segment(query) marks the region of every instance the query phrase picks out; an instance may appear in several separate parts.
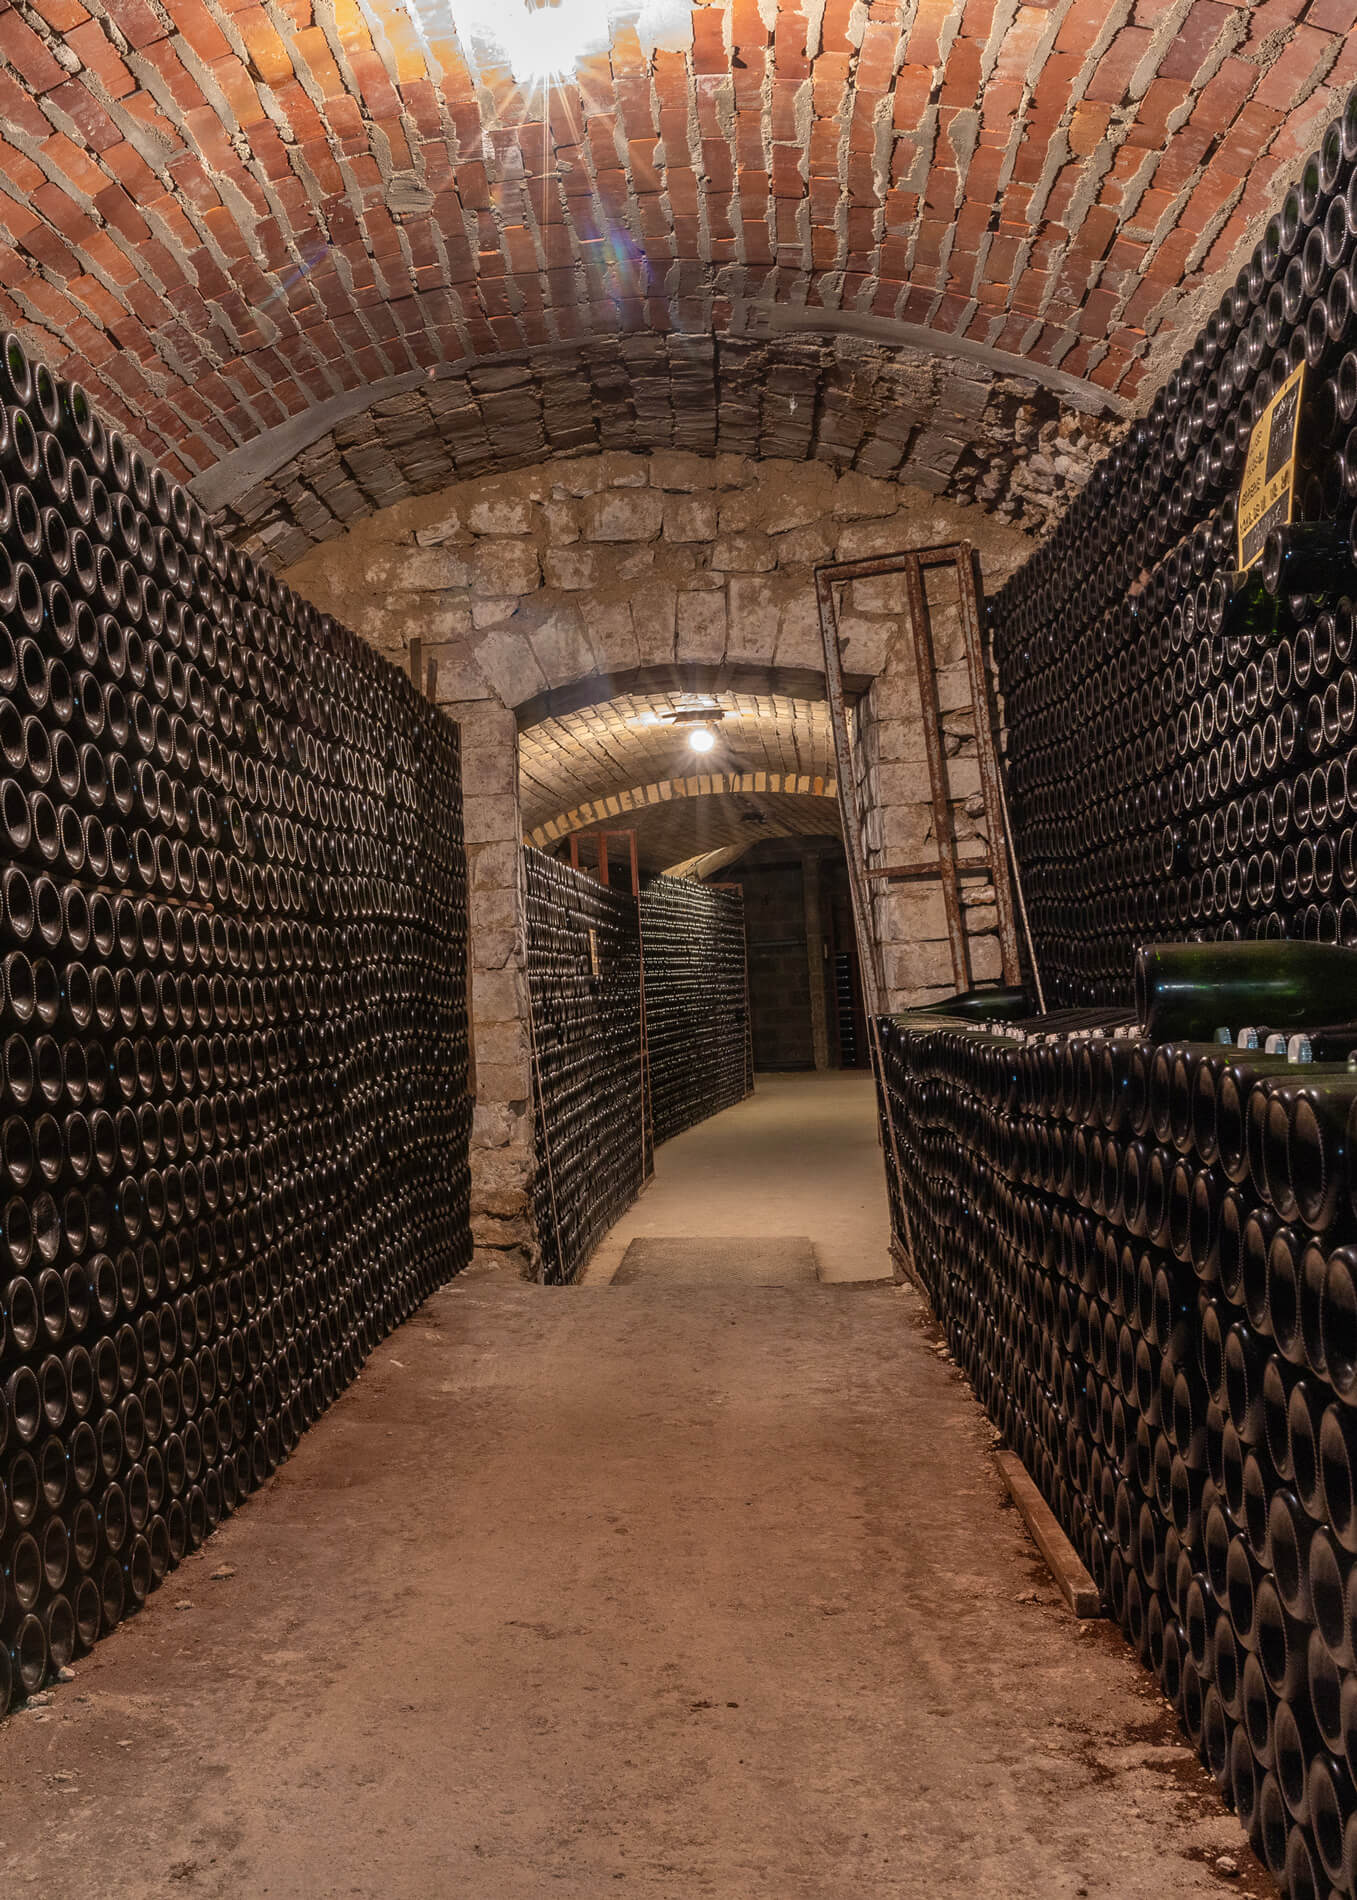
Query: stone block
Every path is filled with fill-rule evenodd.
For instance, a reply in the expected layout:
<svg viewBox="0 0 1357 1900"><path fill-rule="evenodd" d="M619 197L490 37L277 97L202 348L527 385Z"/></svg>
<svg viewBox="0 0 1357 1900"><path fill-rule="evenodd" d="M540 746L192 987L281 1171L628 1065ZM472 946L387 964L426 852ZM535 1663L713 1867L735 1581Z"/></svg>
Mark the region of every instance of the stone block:
<svg viewBox="0 0 1357 1900"><path fill-rule="evenodd" d="M519 927L517 879L518 846L516 840L512 846L513 876L509 881L498 881L490 871L481 883L473 887L470 898L472 952L477 968L495 968L518 956L516 933ZM497 952L495 940L506 935L512 939L508 955ZM481 849L498 851L501 845Z"/></svg>
<svg viewBox="0 0 1357 1900"><path fill-rule="evenodd" d="M947 921L944 895L940 883L894 884L888 887L886 941L899 946L939 941L945 944L947 936Z"/></svg>
<svg viewBox="0 0 1357 1900"><path fill-rule="evenodd" d="M460 640L429 655L435 662L435 697L437 702L450 717L462 725L473 702L486 703L492 691L468 645Z"/></svg>
<svg viewBox="0 0 1357 1900"><path fill-rule="evenodd" d="M722 494L719 505L719 527L721 535L737 535L762 527L764 512L764 494L761 487L751 487Z"/></svg>
<svg viewBox="0 0 1357 1900"><path fill-rule="evenodd" d="M520 596L533 592L541 583L538 551L534 543L525 539L484 539L476 544L472 562L472 584L480 595L489 597Z"/></svg>
<svg viewBox="0 0 1357 1900"><path fill-rule="evenodd" d="M978 756L968 755L947 760L947 778L951 798L960 799L979 792L981 787L981 777Z"/></svg>
<svg viewBox="0 0 1357 1900"><path fill-rule="evenodd" d="M640 663L644 665L662 665L671 661L674 655L677 594L673 585L659 578L637 585L632 592L632 614Z"/></svg>
<svg viewBox="0 0 1357 1900"><path fill-rule="evenodd" d="M521 959L521 931L517 913L517 895L513 890L486 894L501 908L509 912L507 921L493 928L482 914L482 906L479 900L475 902L473 927L474 949L480 968L495 969L516 967Z"/></svg>
<svg viewBox="0 0 1357 1900"><path fill-rule="evenodd" d="M471 1260L462 1277L468 1279L483 1279L507 1283L515 1281L533 1281L536 1276L533 1246L518 1246L500 1249L483 1247L473 1249Z"/></svg>
<svg viewBox="0 0 1357 1900"><path fill-rule="evenodd" d="M926 752L920 758L909 761L880 762L876 778L876 795L883 807L931 803L931 791Z"/></svg>
<svg viewBox="0 0 1357 1900"><path fill-rule="evenodd" d="M922 716L922 705L917 674L912 657L897 653L888 657L886 668L877 678L872 688L871 696L873 709L878 717L919 720Z"/></svg>
<svg viewBox="0 0 1357 1900"><path fill-rule="evenodd" d="M772 535L807 526L831 512L835 487L835 474L827 464L813 461L802 463L785 462L763 468L761 516L762 526Z"/></svg>
<svg viewBox="0 0 1357 1900"><path fill-rule="evenodd" d="M649 459L649 474L651 485L660 489L682 492L710 489L715 482L715 471L712 459L687 451L659 449L653 452Z"/></svg>
<svg viewBox="0 0 1357 1900"><path fill-rule="evenodd" d="M513 1023L524 1020L528 1002L525 976L518 969L475 970L472 975L471 1009L478 1035L482 1025Z"/></svg>
<svg viewBox="0 0 1357 1900"><path fill-rule="evenodd" d="M529 1067L526 1057L521 1063L499 1064L481 1060L478 1037L476 1063L477 1101L512 1104L528 1102L531 1098Z"/></svg>
<svg viewBox="0 0 1357 1900"><path fill-rule="evenodd" d="M847 591L852 610L857 613L902 616L906 610L904 578L899 574L870 577L854 581Z"/></svg>
<svg viewBox="0 0 1357 1900"><path fill-rule="evenodd" d="M950 948L946 942L921 942L887 945L884 957L887 989L893 992L925 986L952 986L952 966Z"/></svg>
<svg viewBox="0 0 1357 1900"><path fill-rule="evenodd" d="M440 546L405 550L403 558L395 568L391 583L402 590L420 592L435 592L469 585L471 570L463 551Z"/></svg>
<svg viewBox="0 0 1357 1900"><path fill-rule="evenodd" d="M517 796L479 795L463 797L464 834L467 845L494 844L511 837L518 837L520 830L520 818Z"/></svg>
<svg viewBox="0 0 1357 1900"><path fill-rule="evenodd" d="M597 548L578 542L562 548L549 548L543 558L543 572L548 588L575 590L590 588L596 585L600 577L600 554Z"/></svg>
<svg viewBox="0 0 1357 1900"><path fill-rule="evenodd" d="M710 542L717 533L717 508L714 494L708 493L669 495L665 500L663 514L663 533L665 540L678 543Z"/></svg>
<svg viewBox="0 0 1357 1900"><path fill-rule="evenodd" d="M629 599L613 600L591 599L586 607L589 642L600 670L613 674L629 671L640 664L640 652L634 624L632 604Z"/></svg>
<svg viewBox="0 0 1357 1900"><path fill-rule="evenodd" d="M470 1163L472 1211L501 1218L513 1218L527 1211L528 1191L532 1176L532 1159L529 1152L503 1148L471 1150Z"/></svg>
<svg viewBox="0 0 1357 1900"><path fill-rule="evenodd" d="M665 506L663 494L651 489L628 488L607 489L587 497L581 505L581 530L587 539L610 542L648 541L656 539L661 531Z"/></svg>
<svg viewBox="0 0 1357 1900"><path fill-rule="evenodd" d="M917 541L912 522L894 516L881 519L852 522L842 528L837 537L837 555L839 560L861 560L879 555L896 553L911 545L925 545Z"/></svg>
<svg viewBox="0 0 1357 1900"><path fill-rule="evenodd" d="M505 890L517 893L520 849L520 834L515 826L500 839L468 851L469 871L472 892ZM473 937L480 913L479 904L472 902Z"/></svg>
<svg viewBox="0 0 1357 1900"><path fill-rule="evenodd" d="M963 664L939 668L936 676L940 709L944 712L971 707L972 703L969 669Z"/></svg>
<svg viewBox="0 0 1357 1900"><path fill-rule="evenodd" d="M772 536L772 544L778 566L783 569L798 567L810 568L834 557L836 533L832 523L817 520L803 526Z"/></svg>
<svg viewBox="0 0 1357 1900"><path fill-rule="evenodd" d="M927 750L921 712L914 718L885 717L876 721L873 728L878 759L884 764L927 762Z"/></svg>
<svg viewBox="0 0 1357 1900"><path fill-rule="evenodd" d="M572 544L580 538L578 507L572 499L554 499L544 503L542 511L548 547L561 547Z"/></svg>
<svg viewBox="0 0 1357 1900"><path fill-rule="evenodd" d="M517 777L516 751L512 743L477 744L463 747L461 766L464 797L516 795Z"/></svg>
<svg viewBox="0 0 1357 1900"><path fill-rule="evenodd" d="M782 667L823 671L824 649L817 606L812 588L808 584L797 592L782 606L774 664Z"/></svg>
<svg viewBox="0 0 1357 1900"><path fill-rule="evenodd" d="M886 664L896 626L895 622L879 618L867 618L854 613L840 616L838 627L840 647L845 673L867 675L879 674Z"/></svg>
<svg viewBox="0 0 1357 1900"><path fill-rule="evenodd" d="M745 456L737 453L721 452L714 457L714 482L717 487L723 489L737 489L749 487L759 479L758 465Z"/></svg>
<svg viewBox="0 0 1357 1900"><path fill-rule="evenodd" d="M511 1218L503 1218L487 1213L472 1212L470 1225L473 1239L478 1247L510 1248L530 1245L533 1238L531 1224L525 1213Z"/></svg>
<svg viewBox="0 0 1357 1900"><path fill-rule="evenodd" d="M467 512L467 524L474 534L491 536L522 536L531 533L534 526L535 509L531 500L520 494L501 492L497 494L484 494L472 502Z"/></svg>
<svg viewBox="0 0 1357 1900"><path fill-rule="evenodd" d="M713 572L749 573L770 573L777 564L773 544L765 534L752 532L731 533L723 532L712 545L709 564Z"/></svg>
<svg viewBox="0 0 1357 1900"><path fill-rule="evenodd" d="M731 660L746 659L765 664L771 660L776 648L781 610L779 592L773 581L765 577L733 578L729 584L729 620L726 657Z"/></svg>
<svg viewBox="0 0 1357 1900"><path fill-rule="evenodd" d="M474 1106L470 1146L472 1150L518 1146L530 1155L532 1134L530 1115L511 1109L507 1103L498 1102L478 1103Z"/></svg>
<svg viewBox="0 0 1357 1900"><path fill-rule="evenodd" d="M687 663L718 662L725 656L727 637L727 603L724 589L679 592L676 605L676 659Z"/></svg>
<svg viewBox="0 0 1357 1900"><path fill-rule="evenodd" d="M531 647L520 635L499 630L483 634L475 643L475 658L482 675L494 688L506 706L516 707L544 690L548 683Z"/></svg>
<svg viewBox="0 0 1357 1900"><path fill-rule="evenodd" d="M866 476L855 471L847 471L838 478L833 497L833 513L838 520L850 520L894 516L900 508L901 491L894 482Z"/></svg>
<svg viewBox="0 0 1357 1900"><path fill-rule="evenodd" d="M997 980L1002 976L1002 950L997 936L987 935L971 940L969 948L973 980L979 982Z"/></svg>
<svg viewBox="0 0 1357 1900"><path fill-rule="evenodd" d="M510 1066L529 1061L528 1027L525 1019L506 1022L483 1022L477 1019L473 1025L479 1074L481 1063L491 1066Z"/></svg>

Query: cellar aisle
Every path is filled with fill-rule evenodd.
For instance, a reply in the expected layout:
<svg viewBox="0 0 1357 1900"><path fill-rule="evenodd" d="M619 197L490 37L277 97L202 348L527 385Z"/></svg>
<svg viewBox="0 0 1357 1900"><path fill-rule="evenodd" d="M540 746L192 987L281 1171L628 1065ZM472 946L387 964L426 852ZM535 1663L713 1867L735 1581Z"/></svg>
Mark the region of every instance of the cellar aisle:
<svg viewBox="0 0 1357 1900"><path fill-rule="evenodd" d="M856 1282L892 1279L888 1207L883 1162L877 1136L875 1088L871 1076L858 1070L757 1075L754 1095L663 1144L655 1152L655 1175L639 1199L601 1241L581 1278L584 1285L610 1282L631 1240L651 1236L776 1238L804 1236L812 1240L823 1282Z"/></svg>
<svg viewBox="0 0 1357 1900"><path fill-rule="evenodd" d="M1110 1626L1071 1624L999 1491L984 1421L905 1289L537 1288L484 1281L447 1287L387 1342L273 1481L40 1707L0 1726L0 1869L5 1900L420 1900L463 1894L478 1900L840 1900L857 1893L879 1900L1181 1900L1270 1892L1147 1678ZM1225 1882L1218 1855L1246 1871Z"/></svg>

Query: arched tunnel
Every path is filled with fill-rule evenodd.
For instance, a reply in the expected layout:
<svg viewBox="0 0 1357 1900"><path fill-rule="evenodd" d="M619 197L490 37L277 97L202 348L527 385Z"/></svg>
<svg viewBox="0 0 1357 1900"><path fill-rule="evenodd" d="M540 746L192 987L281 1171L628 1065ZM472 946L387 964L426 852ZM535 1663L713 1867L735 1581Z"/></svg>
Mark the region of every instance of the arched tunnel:
<svg viewBox="0 0 1357 1900"><path fill-rule="evenodd" d="M14 1895L713 1896L1343 1896L1357 1893L1357 1170L1357 36L1346 0L0 0L0 1866Z"/></svg>

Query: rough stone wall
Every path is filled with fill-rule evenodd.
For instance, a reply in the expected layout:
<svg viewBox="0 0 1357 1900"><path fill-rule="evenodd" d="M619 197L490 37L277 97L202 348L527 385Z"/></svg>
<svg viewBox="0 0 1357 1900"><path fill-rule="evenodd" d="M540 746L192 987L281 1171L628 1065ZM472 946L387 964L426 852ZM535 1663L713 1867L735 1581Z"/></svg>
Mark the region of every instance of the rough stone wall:
<svg viewBox="0 0 1357 1900"><path fill-rule="evenodd" d="M292 585L399 661L415 636L436 665L438 700L462 726L466 833L471 889L472 1006L477 1099L473 1144L473 1230L480 1258L532 1262L527 1190L531 1169L530 1076L522 928L516 714L535 717L576 690L597 700L646 687L714 686L815 696L822 691L822 652L812 578L814 564L966 538L975 542L992 585L1028 553L1026 538L977 508L818 463L759 463L743 456L663 452L573 458L468 482L388 508L313 551L286 575ZM880 588L859 601L844 655L849 671L864 678L885 666L899 622L897 597ZM876 788L886 802L912 791L887 776Z"/></svg>

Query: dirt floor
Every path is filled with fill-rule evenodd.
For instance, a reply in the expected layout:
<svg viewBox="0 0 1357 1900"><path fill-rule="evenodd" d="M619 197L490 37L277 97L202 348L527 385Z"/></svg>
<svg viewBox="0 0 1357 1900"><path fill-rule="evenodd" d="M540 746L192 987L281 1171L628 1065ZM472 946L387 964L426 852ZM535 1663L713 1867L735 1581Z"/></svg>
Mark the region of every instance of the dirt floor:
<svg viewBox="0 0 1357 1900"><path fill-rule="evenodd" d="M990 1431L911 1291L890 1286L682 1287L651 1283L552 1290L481 1281L446 1288L387 1343L270 1485L39 1706L0 1726L0 1891L7 1900L140 1900L144 1896L361 1896L363 1900L598 1900L611 1893L666 1900L1152 1900L1273 1891L1116 1631L1066 1616L994 1474Z"/></svg>

